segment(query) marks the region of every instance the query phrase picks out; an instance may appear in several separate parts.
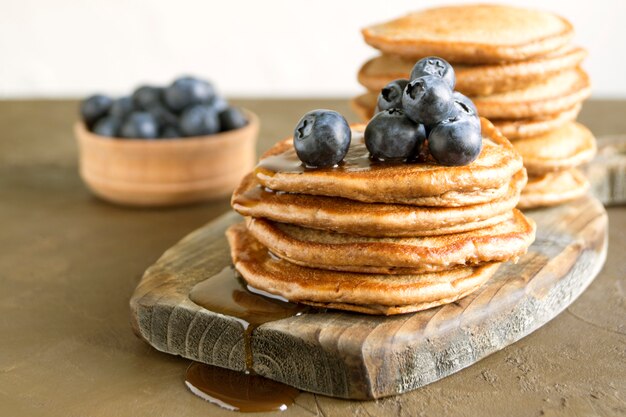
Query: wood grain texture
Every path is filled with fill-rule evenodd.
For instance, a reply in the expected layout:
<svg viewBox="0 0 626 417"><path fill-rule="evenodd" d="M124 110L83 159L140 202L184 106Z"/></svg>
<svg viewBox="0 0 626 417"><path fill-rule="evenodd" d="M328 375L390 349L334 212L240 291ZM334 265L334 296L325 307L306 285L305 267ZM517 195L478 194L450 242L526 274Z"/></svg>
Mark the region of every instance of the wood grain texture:
<svg viewBox="0 0 626 417"><path fill-rule="evenodd" d="M392 317L374 317L338 312L302 315L264 324L254 330L251 340L254 368L257 373L308 391L345 398L359 399L376 398L402 393L430 383L466 367L528 334L548 321L570 304L588 286L606 260L607 218L603 206L590 196L570 204L529 213L538 224L537 240L518 264L507 264L479 291L455 303L418 313ZM136 333L159 350L203 362L238 370L245 368L243 328L235 319L212 313L192 303L187 295L194 284L213 275L229 263L228 246L223 236L226 226L241 219L232 212L188 236L164 254L158 262L147 270L131 300L133 323Z"/></svg>
<svg viewBox="0 0 626 417"><path fill-rule="evenodd" d="M598 151L596 157L585 170L591 184L591 193L597 197L603 204L608 205L626 204L626 135L612 135L597 138L597 143Z"/></svg>

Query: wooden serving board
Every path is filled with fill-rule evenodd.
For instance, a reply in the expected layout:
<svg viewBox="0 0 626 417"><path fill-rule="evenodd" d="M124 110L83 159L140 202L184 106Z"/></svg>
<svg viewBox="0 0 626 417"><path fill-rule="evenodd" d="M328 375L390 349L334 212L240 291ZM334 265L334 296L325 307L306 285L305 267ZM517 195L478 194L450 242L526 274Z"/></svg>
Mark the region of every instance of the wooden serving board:
<svg viewBox="0 0 626 417"><path fill-rule="evenodd" d="M504 264L492 279L474 294L452 304L416 313L390 317L378 317L340 312L305 314L263 324L254 330L250 339L254 371L263 376L312 392L349 399L371 399L407 392L456 372L503 348L536 330L571 304L592 281L604 264L607 247L607 215L602 205L594 197L585 197L568 205L528 212L537 223L537 240L517 264ZM194 285L218 272L230 263L229 250L223 233L229 225L242 219L232 211L194 232L170 249L146 272L131 299L132 321L137 334L158 350L206 363L237 370L245 370L244 329L238 320L206 310L190 301L187 294Z"/></svg>

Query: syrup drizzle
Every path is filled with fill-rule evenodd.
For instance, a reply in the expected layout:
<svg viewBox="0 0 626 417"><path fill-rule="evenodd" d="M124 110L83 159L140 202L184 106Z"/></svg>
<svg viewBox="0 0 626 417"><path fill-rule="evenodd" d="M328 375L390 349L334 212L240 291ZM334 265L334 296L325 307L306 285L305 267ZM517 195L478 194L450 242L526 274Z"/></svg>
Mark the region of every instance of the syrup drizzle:
<svg viewBox="0 0 626 417"><path fill-rule="evenodd" d="M299 391L291 387L255 374L253 370L253 356L251 346L251 337L255 328L265 323L299 315L314 309L290 302L282 297L248 286L232 266L228 266L213 276L195 285L189 295L190 300L207 309L236 319L242 326L245 354L246 372L239 372L199 363L192 363L186 372L186 384L192 392L204 399L228 409L243 411L263 411L282 410L291 404Z"/></svg>
<svg viewBox="0 0 626 417"><path fill-rule="evenodd" d="M337 166L326 168L310 168L300 161L294 149L291 148L279 154L270 156L261 160L255 169L255 173L272 177L277 173L294 173L301 174L307 172L315 172L320 173L325 171L342 172L350 173L370 171L384 168L388 169L390 165L406 165L406 161L381 161L371 158L369 152L364 143L352 143L345 157Z"/></svg>

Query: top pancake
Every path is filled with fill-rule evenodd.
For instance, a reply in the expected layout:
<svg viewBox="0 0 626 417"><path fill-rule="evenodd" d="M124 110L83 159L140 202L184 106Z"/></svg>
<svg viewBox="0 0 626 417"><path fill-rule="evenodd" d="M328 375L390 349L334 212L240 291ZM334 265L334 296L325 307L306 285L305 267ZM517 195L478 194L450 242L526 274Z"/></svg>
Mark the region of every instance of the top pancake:
<svg viewBox="0 0 626 417"><path fill-rule="evenodd" d="M475 65L455 65L456 83L455 90L469 96L487 95L524 88L540 81L544 77L552 75L564 70L576 68L588 54L583 48L567 46L548 55L521 62L510 62L499 64ZM388 83L396 79L408 79L416 60L390 55L381 55L370 60L363 65L358 74L358 81L371 91L378 91L385 87Z"/></svg>
<svg viewBox="0 0 626 417"><path fill-rule="evenodd" d="M364 28L362 33L366 42L372 46L386 53L414 58L432 55L438 55L452 63L494 63L527 60L556 50L568 43L573 35L573 27L568 21L552 13L500 5L463 5L422 10L394 20Z"/></svg>
<svg viewBox="0 0 626 417"><path fill-rule="evenodd" d="M337 168L306 169L296 156L291 139L278 143L264 155L255 171L256 178L262 185L276 191L339 197L366 202L392 203L428 206L462 206L490 201L506 192L505 187L522 167L522 160L508 140L501 135L488 120L482 118L483 148L479 157L469 165L452 167L438 164L433 161L414 163L370 163L367 150L361 142L364 126L353 126L352 145L345 159Z"/></svg>

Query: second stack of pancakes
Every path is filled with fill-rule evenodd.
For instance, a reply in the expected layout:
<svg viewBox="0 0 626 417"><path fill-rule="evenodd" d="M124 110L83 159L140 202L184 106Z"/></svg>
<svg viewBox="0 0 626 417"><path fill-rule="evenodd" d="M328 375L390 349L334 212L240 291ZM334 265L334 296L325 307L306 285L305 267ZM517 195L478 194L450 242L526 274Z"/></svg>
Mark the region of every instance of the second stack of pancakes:
<svg viewBox="0 0 626 417"><path fill-rule="evenodd" d="M574 29L569 22L554 14L506 6L484 5L469 5L429 9L364 29L363 34L366 42L380 50L383 54L366 62L359 71L358 80L369 92L353 99L353 107L365 121L372 116L380 89L394 79L407 78L416 60L429 55L438 55L453 64L457 77L456 89L472 99L480 116L488 118L512 142L524 159L530 178L520 200L520 208L547 206L569 201L584 194L590 186L579 168L592 159L596 151L595 138L585 126L575 121L583 102L590 94L590 83L587 73L579 67L587 54L584 49L570 44Z"/></svg>
<svg viewBox="0 0 626 417"><path fill-rule="evenodd" d="M528 178L521 158L510 143L487 120L482 119L483 149L478 159L467 166L451 167L442 166L429 159L420 163L380 163L372 160L363 142L364 125L352 126L352 144L343 162L334 168L308 169L298 159L290 139L278 143L264 155L256 169L245 178L233 195L232 207L245 217L245 222L232 226L227 232L234 266L251 288L298 303L372 314L397 314L416 311L452 302L475 291L494 274L501 262L514 261L525 252L535 237L535 224L515 208Z"/></svg>

